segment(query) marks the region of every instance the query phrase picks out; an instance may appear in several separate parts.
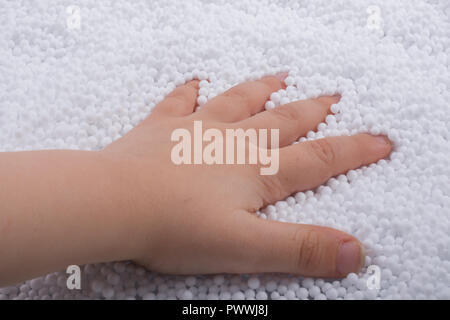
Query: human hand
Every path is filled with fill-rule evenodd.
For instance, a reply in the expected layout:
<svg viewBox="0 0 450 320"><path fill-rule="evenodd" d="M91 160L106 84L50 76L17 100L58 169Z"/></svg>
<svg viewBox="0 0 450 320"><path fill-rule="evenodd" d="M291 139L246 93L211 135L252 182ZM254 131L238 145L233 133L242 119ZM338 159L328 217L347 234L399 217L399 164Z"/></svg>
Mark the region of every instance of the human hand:
<svg viewBox="0 0 450 320"><path fill-rule="evenodd" d="M328 138L291 145L323 121L330 112L330 106L340 101L338 96L293 102L269 111L262 111L271 93L283 88L285 73L239 85L207 102L199 111L194 112L197 97L198 81L193 81L174 90L167 98L157 105L151 115L122 138L107 146L101 153L118 164L116 171L124 182L123 189L131 210L124 210L128 226L133 232L132 242L136 250L130 253L129 258L155 271L173 274L284 272L316 277L343 277L352 272L356 272L364 265L364 252L362 244L352 236L337 230L318 226L277 222L257 218L255 212L267 205L283 199L296 192L312 189L324 183L331 177L387 157L391 150L391 143L384 137L375 137L365 134ZM171 150L175 143L171 142L171 133L181 127L193 132L193 121L202 121L203 129L216 128L223 132L228 128L280 129L279 170L276 175L260 175L261 165L175 164L171 161Z"/></svg>

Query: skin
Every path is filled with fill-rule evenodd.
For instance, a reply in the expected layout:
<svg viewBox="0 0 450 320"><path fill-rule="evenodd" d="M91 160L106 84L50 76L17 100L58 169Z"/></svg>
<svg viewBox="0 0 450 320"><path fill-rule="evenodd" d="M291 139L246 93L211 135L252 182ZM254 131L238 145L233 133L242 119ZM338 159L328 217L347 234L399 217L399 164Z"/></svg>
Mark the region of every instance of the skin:
<svg viewBox="0 0 450 320"><path fill-rule="evenodd" d="M391 143L384 137L375 137L365 134L323 139L291 145L323 121L330 112L330 106L340 100L338 96L295 102L264 112L264 105L271 93L284 88L285 73L241 84L214 98L194 113L199 81L193 81L176 89L162 101L144 121L120 139L100 151L76 151L60 150L0 153L0 286L8 285L65 268L69 265L124 260L132 260L154 271L172 274L244 273L277 272L299 274L305 276L338 278L359 270L364 264L363 245L351 235L325 227L277 222L257 218L255 212L267 205L283 199L296 192L312 189L324 183L331 177L387 157L391 150ZM204 128L217 128L222 131L228 128L280 128L279 170L276 175L264 176L259 174L260 165L176 165L170 160L171 149L177 143L170 140L172 131L179 128L193 129L193 120L202 120Z"/></svg>

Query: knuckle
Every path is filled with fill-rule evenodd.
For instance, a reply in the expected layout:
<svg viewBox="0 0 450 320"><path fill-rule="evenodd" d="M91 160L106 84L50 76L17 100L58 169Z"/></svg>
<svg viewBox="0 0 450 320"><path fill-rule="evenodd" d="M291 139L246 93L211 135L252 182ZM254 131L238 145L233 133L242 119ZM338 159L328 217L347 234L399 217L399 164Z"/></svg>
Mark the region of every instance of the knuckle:
<svg viewBox="0 0 450 320"><path fill-rule="evenodd" d="M280 80L276 77L272 76L268 76L258 81L264 86L264 90L272 92L280 88Z"/></svg>
<svg viewBox="0 0 450 320"><path fill-rule="evenodd" d="M321 139L317 140L314 140L309 143L310 147L314 155L322 162L327 166L331 166L335 163L336 159L336 153L334 148L332 144L326 139Z"/></svg>
<svg viewBox="0 0 450 320"><path fill-rule="evenodd" d="M170 93L167 97L168 98L173 99L174 102L183 103L197 92L197 89L191 85L187 84L177 88Z"/></svg>
<svg viewBox="0 0 450 320"><path fill-rule="evenodd" d="M241 89L236 87L223 93L223 97L224 97L230 100L231 103L236 104L244 104L248 101L247 96L245 91Z"/></svg>
<svg viewBox="0 0 450 320"><path fill-rule="evenodd" d="M272 91L280 87L281 82L277 77L273 76L267 76L260 80L261 83L267 86L267 89Z"/></svg>
<svg viewBox="0 0 450 320"><path fill-rule="evenodd" d="M184 105L185 103L185 96L179 92L171 94L167 97L166 102L170 105L176 105L174 106Z"/></svg>
<svg viewBox="0 0 450 320"><path fill-rule="evenodd" d="M282 106L273 109L268 112L271 112L274 116L283 121L296 121L300 118L299 117L298 111L294 107L290 106Z"/></svg>
<svg viewBox="0 0 450 320"><path fill-rule="evenodd" d="M296 249L296 266L301 272L306 273L311 273L319 267L321 254L320 238L318 233L313 230L303 231L305 230L297 230L295 235Z"/></svg>
<svg viewBox="0 0 450 320"><path fill-rule="evenodd" d="M282 199L284 195L284 193L281 181L278 175L263 175L265 176L260 176L262 184L263 194L262 198L263 198L265 205L266 203L268 204L273 202Z"/></svg>
<svg viewBox="0 0 450 320"><path fill-rule="evenodd" d="M231 112L232 114L241 115L248 117L252 115L248 107L250 100L245 91L245 90L238 88L234 88L224 93L223 93L219 101L221 105L226 107L225 112Z"/></svg>

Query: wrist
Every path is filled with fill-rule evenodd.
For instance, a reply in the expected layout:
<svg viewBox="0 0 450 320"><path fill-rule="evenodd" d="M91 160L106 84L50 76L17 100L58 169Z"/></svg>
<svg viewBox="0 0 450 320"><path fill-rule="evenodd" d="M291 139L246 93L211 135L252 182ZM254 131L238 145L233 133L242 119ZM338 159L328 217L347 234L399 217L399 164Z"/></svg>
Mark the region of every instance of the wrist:
<svg viewBox="0 0 450 320"><path fill-rule="evenodd" d="M102 162L108 163L109 167L108 171L114 182L111 183L113 187L110 191L111 197L115 197L117 202L114 215L117 215L120 227L121 240L117 245L121 254L121 260L141 261L144 257L146 262L153 261L160 247L161 241L166 235L164 231L166 208L163 204L170 200L166 198L171 192L161 192L165 187L157 181L164 181L164 175L160 166L144 161L139 157L117 152L105 151L101 151ZM144 263L149 267L149 263Z"/></svg>
<svg viewBox="0 0 450 320"><path fill-rule="evenodd" d="M97 208L98 214L97 219L103 220L105 228L102 232L102 245L108 253L107 261L132 260L139 255L141 238L139 230L139 213L137 209L136 196L136 184L135 163L134 159L120 155L101 152L93 152L92 156L92 164L100 174L99 176L102 181L92 181L97 178L94 176L89 177L91 185L97 186L95 192L99 193L99 202Z"/></svg>

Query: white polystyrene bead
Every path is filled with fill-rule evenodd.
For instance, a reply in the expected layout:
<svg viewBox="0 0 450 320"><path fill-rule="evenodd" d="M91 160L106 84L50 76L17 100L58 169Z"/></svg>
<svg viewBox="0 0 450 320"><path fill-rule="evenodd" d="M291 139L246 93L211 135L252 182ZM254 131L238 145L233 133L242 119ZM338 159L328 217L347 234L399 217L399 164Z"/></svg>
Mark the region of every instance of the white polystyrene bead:
<svg viewBox="0 0 450 320"><path fill-rule="evenodd" d="M234 293L231 298L233 300L244 300L245 298L245 296L243 292L239 291L238 291Z"/></svg>
<svg viewBox="0 0 450 320"><path fill-rule="evenodd" d="M258 291L256 295L256 299L259 300L267 300L268 298L268 296L266 292L264 291Z"/></svg>
<svg viewBox="0 0 450 320"><path fill-rule="evenodd" d="M260 282L258 278L257 277L253 277L248 280L248 286L252 289L258 289L260 286Z"/></svg>
<svg viewBox="0 0 450 320"><path fill-rule="evenodd" d="M325 293L326 297L331 300L333 300L337 299L338 295L339 295L338 291L334 288L332 288L328 290Z"/></svg>
<svg viewBox="0 0 450 320"><path fill-rule="evenodd" d="M201 95L201 96L198 97L197 102L199 106L203 106L207 101L207 97Z"/></svg>

